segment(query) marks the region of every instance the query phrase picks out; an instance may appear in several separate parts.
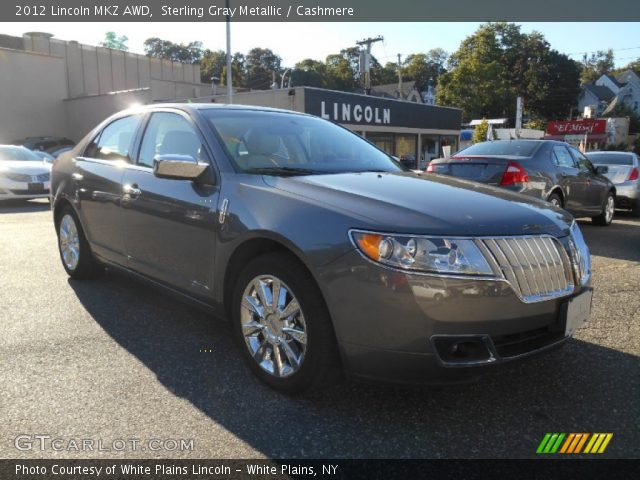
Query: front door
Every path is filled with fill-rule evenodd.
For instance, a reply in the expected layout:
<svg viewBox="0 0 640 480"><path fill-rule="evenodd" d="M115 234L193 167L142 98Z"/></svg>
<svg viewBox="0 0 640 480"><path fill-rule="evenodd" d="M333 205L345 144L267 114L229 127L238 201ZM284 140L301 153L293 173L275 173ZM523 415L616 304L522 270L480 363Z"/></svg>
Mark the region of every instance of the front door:
<svg viewBox="0 0 640 480"><path fill-rule="evenodd" d="M147 276L198 297L210 297L212 293L213 266L215 246L216 214L220 186L200 185L191 181L157 178L153 172L154 157L160 155L203 162L211 162L201 134L186 114L161 110L150 115L142 138L135 165L129 166L124 173L122 211L125 234L125 245L130 268Z"/></svg>

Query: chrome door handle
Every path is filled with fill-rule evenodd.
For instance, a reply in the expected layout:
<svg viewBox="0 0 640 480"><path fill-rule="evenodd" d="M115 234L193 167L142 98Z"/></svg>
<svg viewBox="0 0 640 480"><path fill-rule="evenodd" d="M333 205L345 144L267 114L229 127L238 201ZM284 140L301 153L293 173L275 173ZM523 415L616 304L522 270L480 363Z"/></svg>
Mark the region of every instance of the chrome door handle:
<svg viewBox="0 0 640 480"><path fill-rule="evenodd" d="M128 195L132 197L136 197L140 195L141 195L142 191L136 184L132 185L127 184L123 186L123 191L125 195Z"/></svg>

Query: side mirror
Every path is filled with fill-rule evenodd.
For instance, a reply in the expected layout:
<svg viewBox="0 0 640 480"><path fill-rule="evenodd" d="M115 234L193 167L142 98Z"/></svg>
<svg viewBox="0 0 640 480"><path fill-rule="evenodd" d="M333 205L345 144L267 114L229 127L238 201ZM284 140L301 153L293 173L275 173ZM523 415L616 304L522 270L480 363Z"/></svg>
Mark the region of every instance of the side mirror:
<svg viewBox="0 0 640 480"><path fill-rule="evenodd" d="M182 155L172 154L170 155L157 155L154 159L154 175L159 178L182 180L187 180L202 184L215 185L215 179L209 163L198 162L192 157L188 155Z"/></svg>
<svg viewBox="0 0 640 480"><path fill-rule="evenodd" d="M596 173L603 175L609 172L609 170L608 166L604 165L601 165L596 167Z"/></svg>

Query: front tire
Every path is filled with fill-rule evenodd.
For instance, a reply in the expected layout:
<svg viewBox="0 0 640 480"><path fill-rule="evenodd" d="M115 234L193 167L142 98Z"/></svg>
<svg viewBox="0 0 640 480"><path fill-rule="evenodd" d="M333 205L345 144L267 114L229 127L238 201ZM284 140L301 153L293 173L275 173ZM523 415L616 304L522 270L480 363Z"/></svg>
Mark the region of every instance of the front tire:
<svg viewBox="0 0 640 480"><path fill-rule="evenodd" d="M602 226L607 226L611 224L613 220L615 211L615 197L612 192L608 192L604 203L602 213L596 217L592 217L592 221L595 225Z"/></svg>
<svg viewBox="0 0 640 480"><path fill-rule="evenodd" d="M65 270L70 277L78 279L86 279L93 278L101 274L105 268L96 260L91 251L88 242L76 215L74 211L70 206L64 207L59 216L56 228L58 236L58 245L60 257Z"/></svg>
<svg viewBox="0 0 640 480"><path fill-rule="evenodd" d="M563 208L563 204L562 199L557 193L553 193L548 197L547 201L553 205L559 208Z"/></svg>
<svg viewBox="0 0 640 480"><path fill-rule="evenodd" d="M243 356L251 369L264 383L277 390L290 394L295 394L329 385L337 379L340 372L339 355L329 314L320 291L310 273L294 258L289 255L279 253L263 255L250 262L239 275L233 294L233 312L232 316L234 335Z"/></svg>

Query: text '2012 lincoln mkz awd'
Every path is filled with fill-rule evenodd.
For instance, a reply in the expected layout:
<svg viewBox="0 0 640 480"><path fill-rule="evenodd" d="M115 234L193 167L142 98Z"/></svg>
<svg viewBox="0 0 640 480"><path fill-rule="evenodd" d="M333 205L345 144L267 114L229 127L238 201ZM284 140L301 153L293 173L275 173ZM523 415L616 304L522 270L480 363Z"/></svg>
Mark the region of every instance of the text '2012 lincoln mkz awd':
<svg viewBox="0 0 640 480"><path fill-rule="evenodd" d="M106 266L128 272L189 299L230 321L241 352L256 376L274 388L291 393L328 385L344 371L354 377L416 383L449 382L477 376L484 368L561 346L588 318L591 306L590 255L579 228L569 213L546 202L503 189L451 177L411 172L357 134L323 119L297 113L253 107L169 103L120 112L102 123L54 163L51 187L52 205L62 264L72 278L96 277Z"/></svg>

